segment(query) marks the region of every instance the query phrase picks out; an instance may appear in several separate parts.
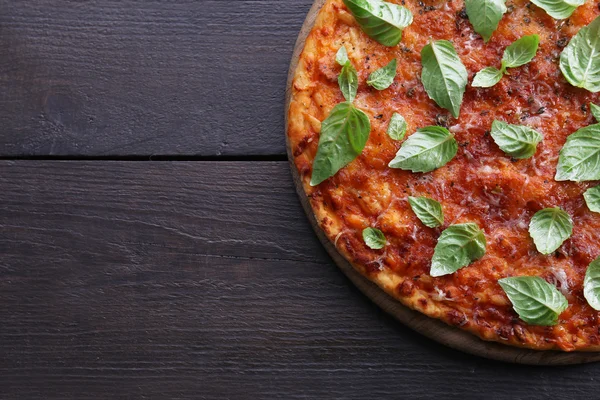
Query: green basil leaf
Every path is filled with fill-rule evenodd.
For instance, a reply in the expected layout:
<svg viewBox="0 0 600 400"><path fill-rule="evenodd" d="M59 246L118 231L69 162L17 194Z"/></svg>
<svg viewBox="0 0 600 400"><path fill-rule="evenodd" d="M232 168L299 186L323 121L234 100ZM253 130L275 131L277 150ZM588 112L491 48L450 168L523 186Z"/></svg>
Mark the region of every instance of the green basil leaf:
<svg viewBox="0 0 600 400"><path fill-rule="evenodd" d="M495 120L492 125L491 135L497 145L507 154L515 158L520 159L529 158L534 155L537 149L537 144L543 140L543 136L538 132L526 126L508 124L501 121Z"/></svg>
<svg viewBox="0 0 600 400"><path fill-rule="evenodd" d="M592 103L590 103L590 110L597 122L600 122L600 107Z"/></svg>
<svg viewBox="0 0 600 400"><path fill-rule="evenodd" d="M395 4L377 0L342 0L353 15L364 32L373 39L385 46L395 46L400 42L402 35L402 31L412 23L413 19L412 13L406 8Z"/></svg>
<svg viewBox="0 0 600 400"><path fill-rule="evenodd" d="M392 116L388 126L387 133L390 138L394 140L402 140L406 133L407 129L407 125L406 121L403 116L395 112Z"/></svg>
<svg viewBox="0 0 600 400"><path fill-rule="evenodd" d="M584 194L584 198L589 209L593 212L600 213L600 186L596 186L588 189Z"/></svg>
<svg viewBox="0 0 600 400"><path fill-rule="evenodd" d="M434 228L443 225L444 219L442 207L440 203L432 199L424 197L415 197L409 196L408 201L413 211L422 223L427 227Z"/></svg>
<svg viewBox="0 0 600 400"><path fill-rule="evenodd" d="M447 275L455 272L459 269L468 265L474 261L483 257L486 251L486 240L484 234L476 223L466 223L451 226L443 231L434 250L430 275L436 277Z"/></svg>
<svg viewBox="0 0 600 400"><path fill-rule="evenodd" d="M498 282L507 295L519 317L525 322L532 325L549 326L557 324L559 315L568 308L568 301L558 289L541 278L536 276L523 276L519 277L512 277L501 279Z"/></svg>
<svg viewBox="0 0 600 400"><path fill-rule="evenodd" d="M560 153L555 179L558 181L574 181L578 182L583 181L596 180L600 180L600 124L594 124L583 128L570 135Z"/></svg>
<svg viewBox="0 0 600 400"><path fill-rule="evenodd" d="M584 296L590 306L596 310L600 311L600 256L590 264L587 269L584 280Z"/></svg>
<svg viewBox="0 0 600 400"><path fill-rule="evenodd" d="M493 67L487 67L478 72L475 76L472 82L471 87L483 87L485 88L493 86L500 81L503 75L503 72Z"/></svg>
<svg viewBox="0 0 600 400"><path fill-rule="evenodd" d="M506 0L465 0L466 12L468 17L476 32L483 36L484 42L488 42L491 36L496 29L503 15L507 10L505 3Z"/></svg>
<svg viewBox="0 0 600 400"><path fill-rule="evenodd" d="M368 139L371 127L368 116L362 111L356 108L349 102L337 104L322 124L318 148L313 165L313 170L310 185L315 186L334 175L342 168L355 159L363 150Z"/></svg>
<svg viewBox="0 0 600 400"><path fill-rule="evenodd" d="M458 147L457 143L453 135L445 128L437 126L430 126L419 129L404 142L393 160L389 163L389 167L393 168L397 168L414 172L429 172L434 170L443 166L453 159L457 153Z"/></svg>
<svg viewBox="0 0 600 400"><path fill-rule="evenodd" d="M556 19L565 19L570 17L577 7L584 4L586 0L531 0L532 3L543 9L552 17Z"/></svg>
<svg viewBox="0 0 600 400"><path fill-rule="evenodd" d="M556 250L572 235L573 227L573 223L569 214L559 208L547 208L537 212L533 217L530 223L529 230L530 235L534 242L536 247L539 252L546 255L550 254Z"/></svg>
<svg viewBox="0 0 600 400"><path fill-rule="evenodd" d="M531 61L537 52L539 44L539 35L531 35L522 37L506 48L502 60L502 65L500 70L493 67L486 67L477 73L472 83L472 87L492 87L501 80L503 74L507 74L507 68L514 68L526 64Z"/></svg>
<svg viewBox="0 0 600 400"><path fill-rule="evenodd" d="M450 111L456 119L459 115L461 106L468 79L468 74L466 69L455 50L454 46L451 42L444 40L438 40L430 43L423 48L421 52L422 71L421 78L423 84L429 97L435 101L439 106Z"/></svg>
<svg viewBox="0 0 600 400"><path fill-rule="evenodd" d="M396 75L397 64L397 60L393 59L392 61L385 66L371 73L366 83L378 90L384 90L388 88L393 82Z"/></svg>
<svg viewBox="0 0 600 400"><path fill-rule="evenodd" d="M344 97L349 103L353 102L356 96L358 88L358 78L357 71L349 60L343 67L341 72L338 78L338 83Z"/></svg>
<svg viewBox="0 0 600 400"><path fill-rule="evenodd" d="M362 234L365 242L368 247L376 250L381 249L385 246L386 242L385 236L381 230L374 228L369 227L363 230Z"/></svg>
<svg viewBox="0 0 600 400"><path fill-rule="evenodd" d="M560 58L560 68L566 80L574 86L586 89L595 93L600 91L600 17L597 17L594 21L579 31L562 52Z"/></svg>
<svg viewBox="0 0 600 400"><path fill-rule="evenodd" d="M506 48L502 60L502 67L503 73L508 68L515 68L527 64L533 59L537 52L539 44L539 36L535 34L533 35L524 36L514 42Z"/></svg>
<svg viewBox="0 0 600 400"><path fill-rule="evenodd" d="M343 47L342 45L336 54L336 61L340 66L344 66L345 64L349 62L349 60L347 50L344 45Z"/></svg>

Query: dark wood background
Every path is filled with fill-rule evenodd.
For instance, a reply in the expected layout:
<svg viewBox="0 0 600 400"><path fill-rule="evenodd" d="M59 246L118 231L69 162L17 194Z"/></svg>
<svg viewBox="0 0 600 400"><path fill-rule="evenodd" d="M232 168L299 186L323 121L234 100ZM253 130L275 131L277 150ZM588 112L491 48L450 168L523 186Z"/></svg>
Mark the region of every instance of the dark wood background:
<svg viewBox="0 0 600 400"><path fill-rule="evenodd" d="M285 80L294 42L311 0L0 0L0 399L109 399L132 398L268 399L475 398L596 398L600 389L600 364L565 367L530 367L494 362L450 350L417 334L388 317L352 286L327 256L307 223L294 190L285 153L283 116Z"/></svg>

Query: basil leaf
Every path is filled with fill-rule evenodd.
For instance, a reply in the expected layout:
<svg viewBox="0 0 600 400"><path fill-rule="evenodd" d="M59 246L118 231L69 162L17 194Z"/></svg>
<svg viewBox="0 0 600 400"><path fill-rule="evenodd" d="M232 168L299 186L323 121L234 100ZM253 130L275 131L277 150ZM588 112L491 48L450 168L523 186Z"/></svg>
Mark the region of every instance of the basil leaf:
<svg viewBox="0 0 600 400"><path fill-rule="evenodd" d="M474 261L480 259L486 253L486 240L484 234L476 223L465 223L451 226L442 232L434 251L430 273L431 277L437 277L447 275L453 273L459 269L468 265Z"/></svg>
<svg viewBox="0 0 600 400"><path fill-rule="evenodd" d="M389 163L389 167L393 168L397 168L414 172L429 172L441 167L450 161L456 155L458 148L457 142L452 134L445 128L437 126L430 126L419 129L404 142L393 160Z"/></svg>
<svg viewBox="0 0 600 400"><path fill-rule="evenodd" d="M375 250L382 249L386 243L386 239L382 231L378 229L369 227L363 230L362 234L365 242L368 247Z"/></svg>
<svg viewBox="0 0 600 400"><path fill-rule="evenodd" d="M423 224L428 227L433 228L441 226L444 222L443 210L441 204L435 200L424 197L415 197L409 196L408 201L413 211Z"/></svg>
<svg viewBox="0 0 600 400"><path fill-rule="evenodd" d="M493 67L487 67L478 72L475 76L472 82L471 87L483 87L485 88L493 86L500 81L503 75L503 72Z"/></svg>
<svg viewBox="0 0 600 400"><path fill-rule="evenodd" d="M549 326L557 324L559 315L568 308L568 301L558 289L541 278L534 276L524 276L520 277L512 277L501 279L498 282L507 295L519 317L525 322L532 325Z"/></svg>
<svg viewBox="0 0 600 400"><path fill-rule="evenodd" d="M395 112L392 116L388 126L387 133L390 138L394 140L402 140L406 134L407 128L407 124L403 116Z"/></svg>
<svg viewBox="0 0 600 400"><path fill-rule="evenodd" d="M565 19L570 17L577 7L584 4L586 0L531 0L532 3L543 9L552 17L556 19Z"/></svg>
<svg viewBox="0 0 600 400"><path fill-rule="evenodd" d="M356 96L358 88L358 78L357 71L349 60L343 67L341 72L338 78L338 83L344 97L349 103L353 102Z"/></svg>
<svg viewBox="0 0 600 400"><path fill-rule="evenodd" d="M483 36L484 42L488 42L491 36L496 29L503 15L507 10L505 3L506 0L465 0L466 12L468 17L476 32Z"/></svg>
<svg viewBox="0 0 600 400"><path fill-rule="evenodd" d="M594 124L583 128L570 135L560 153L555 179L558 181L574 181L578 182L583 181L596 180L600 180L600 124Z"/></svg>
<svg viewBox="0 0 600 400"><path fill-rule="evenodd" d="M522 37L506 48L502 60L502 65L500 70L493 67L486 67L477 73L471 85L473 87L492 87L501 80L503 74L507 74L507 68L514 68L526 64L531 61L537 52L539 44L539 35L531 35Z"/></svg>
<svg viewBox="0 0 600 400"><path fill-rule="evenodd" d="M533 35L524 36L514 42L506 48L502 60L502 71L505 72L506 68L515 68L527 64L533 59L537 52L539 44L539 36L535 34Z"/></svg>
<svg viewBox="0 0 600 400"><path fill-rule="evenodd" d="M462 101L468 79L468 74L466 69L456 52L451 42L444 40L440 40L432 42L424 47L421 52L422 72L421 79L428 95L432 99L441 107L450 111L456 119L459 115Z"/></svg>
<svg viewBox="0 0 600 400"><path fill-rule="evenodd" d="M584 296L590 306L596 310L600 311L600 256L590 264L587 269L584 280Z"/></svg>
<svg viewBox="0 0 600 400"><path fill-rule="evenodd" d="M534 242L536 247L539 252L546 255L550 254L556 250L572 235L573 227L573 223L569 214L559 208L547 208L537 212L533 217L530 223L529 230L530 235Z"/></svg>
<svg viewBox="0 0 600 400"><path fill-rule="evenodd" d="M395 46L400 42L402 35L402 31L412 23L413 19L412 13L406 8L395 4L377 0L342 0L353 15L364 32L373 39L385 46Z"/></svg>
<svg viewBox="0 0 600 400"><path fill-rule="evenodd" d="M590 103L590 110L597 122L600 122L600 107L592 103Z"/></svg>
<svg viewBox="0 0 600 400"><path fill-rule="evenodd" d="M371 73L366 83L378 90L384 90L388 88L393 82L396 75L397 64L397 60L393 59L392 61L385 66Z"/></svg>
<svg viewBox="0 0 600 400"><path fill-rule="evenodd" d="M526 126L508 124L501 121L495 120L492 125L491 135L497 145L507 154L515 158L520 159L529 158L534 155L537 149L537 144L543 140L543 136L538 132Z"/></svg>
<svg viewBox="0 0 600 400"><path fill-rule="evenodd" d="M355 159L362 151L368 139L370 131L370 122L368 116L348 102L337 104L322 124L318 148L313 165L313 170L310 185L315 186L334 175L342 168Z"/></svg>
<svg viewBox="0 0 600 400"><path fill-rule="evenodd" d="M600 91L600 17L597 18L579 31L562 52L560 58L560 68L566 80L574 86L586 89L595 93Z"/></svg>
<svg viewBox="0 0 600 400"><path fill-rule="evenodd" d="M589 209L593 212L600 213L600 186L596 186L588 189L584 194L584 198Z"/></svg>
<svg viewBox="0 0 600 400"><path fill-rule="evenodd" d="M341 66L343 66L350 61L348 57L347 49L343 45L338 51L336 54L336 62Z"/></svg>

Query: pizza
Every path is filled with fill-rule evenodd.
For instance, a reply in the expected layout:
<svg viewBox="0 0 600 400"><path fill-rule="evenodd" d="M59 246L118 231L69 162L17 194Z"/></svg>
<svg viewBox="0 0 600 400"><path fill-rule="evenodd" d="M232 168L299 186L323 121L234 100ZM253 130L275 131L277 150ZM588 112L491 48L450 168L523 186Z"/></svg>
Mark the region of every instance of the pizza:
<svg viewBox="0 0 600 400"><path fill-rule="evenodd" d="M572 0L426 0L325 0L308 35L291 82L287 132L290 155L320 228L352 267L404 305L486 340L537 350L600 351L600 120L600 96L600 9L596 1Z"/></svg>

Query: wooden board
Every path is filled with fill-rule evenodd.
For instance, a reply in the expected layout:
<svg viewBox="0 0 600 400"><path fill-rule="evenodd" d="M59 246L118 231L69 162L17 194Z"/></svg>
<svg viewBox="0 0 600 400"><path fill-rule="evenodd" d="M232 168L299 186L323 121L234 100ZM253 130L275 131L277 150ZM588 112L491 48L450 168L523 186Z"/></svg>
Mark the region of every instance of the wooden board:
<svg viewBox="0 0 600 400"><path fill-rule="evenodd" d="M475 399L492 392L495 400L596 398L600 363L567 367L533 367L492 362L444 347L396 321L359 292L330 260L302 213L286 162L208 162L0 161L0 398L36 400L123 399L276 399L295 400L318 399Z"/></svg>
<svg viewBox="0 0 600 400"><path fill-rule="evenodd" d="M507 362L536 365L566 365L600 361L600 352L575 352L541 351L522 349L493 342L484 341L469 333L450 326L442 322L410 309L388 295L376 285L356 271L348 261L341 255L319 227L309 201L305 194L300 177L293 161L294 160L288 139L287 144L287 150L295 186L303 207L317 235L325 248L338 266L363 293L384 310L403 323L420 333L447 346L472 354L488 358ZM310 32L320 9L327 0L316 0L308 14L298 37L289 69L285 103L286 135L287 141L287 112L290 102L292 80L298 63L298 59L303 48L306 38Z"/></svg>
<svg viewBox="0 0 600 400"><path fill-rule="evenodd" d="M276 156L283 161L285 154L281 94L285 88L290 53L311 0L226 1L222 0L191 1L135 0L113 1L45 0L7 1L0 1L0 157L45 156L166 156Z"/></svg>

